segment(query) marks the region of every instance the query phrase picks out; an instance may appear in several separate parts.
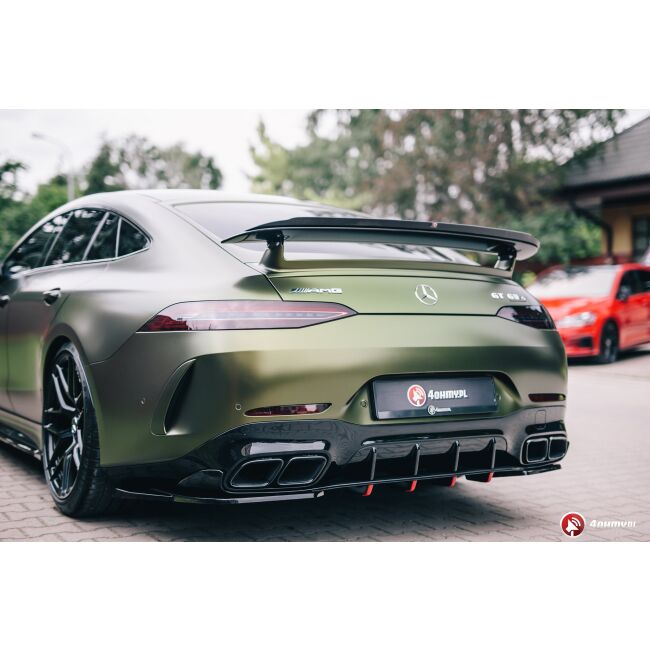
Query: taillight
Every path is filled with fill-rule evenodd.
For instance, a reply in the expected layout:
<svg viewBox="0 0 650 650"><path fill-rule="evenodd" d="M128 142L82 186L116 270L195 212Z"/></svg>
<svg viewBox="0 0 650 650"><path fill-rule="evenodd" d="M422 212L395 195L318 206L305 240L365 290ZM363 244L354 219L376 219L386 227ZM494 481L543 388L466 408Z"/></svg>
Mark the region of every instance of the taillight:
<svg viewBox="0 0 650 650"><path fill-rule="evenodd" d="M328 409L332 405L329 403L316 403L314 404L282 405L278 406L264 407L252 409L245 412L246 416L258 417L269 416L282 416L305 415L321 413Z"/></svg>
<svg viewBox="0 0 650 650"><path fill-rule="evenodd" d="M351 316L357 313L351 309L337 303L271 301L235 300L231 301L207 301L180 303L167 307L144 325L139 331L144 332L229 330L300 328Z"/></svg>
<svg viewBox="0 0 650 650"><path fill-rule="evenodd" d="M543 306L539 305L531 306L521 306L505 306L500 308L497 313L497 316L529 326L539 329L550 330L555 329L555 325L550 315Z"/></svg>

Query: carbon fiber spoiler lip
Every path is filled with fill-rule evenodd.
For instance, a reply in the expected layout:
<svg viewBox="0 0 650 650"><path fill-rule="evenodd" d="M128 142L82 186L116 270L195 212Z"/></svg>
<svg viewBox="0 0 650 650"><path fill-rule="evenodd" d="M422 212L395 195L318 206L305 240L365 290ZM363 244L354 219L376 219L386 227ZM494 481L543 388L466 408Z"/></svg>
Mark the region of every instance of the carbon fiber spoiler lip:
<svg viewBox="0 0 650 650"><path fill-rule="evenodd" d="M225 239L221 243L226 244L256 241L265 241L270 249L281 247L285 241L334 241L387 243L450 247L498 254L499 259L495 268L509 270L517 259L524 260L533 256L539 248L540 242L531 235L519 231L444 222L406 221L393 219L353 218L298 217L259 225Z"/></svg>

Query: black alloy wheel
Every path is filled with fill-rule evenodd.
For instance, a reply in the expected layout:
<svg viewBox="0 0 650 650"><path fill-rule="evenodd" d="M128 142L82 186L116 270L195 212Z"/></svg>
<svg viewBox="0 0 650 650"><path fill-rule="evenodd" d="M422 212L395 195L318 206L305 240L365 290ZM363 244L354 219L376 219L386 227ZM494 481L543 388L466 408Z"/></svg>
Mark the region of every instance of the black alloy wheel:
<svg viewBox="0 0 650 650"><path fill-rule="evenodd" d="M45 371L43 387L44 392L43 413L43 447L42 452L45 477L55 504L66 515L80 517L104 514L114 509L119 503L110 480L100 465L99 440L97 422L88 383L79 354L71 343L66 343L57 352Z"/></svg>
<svg viewBox="0 0 650 650"><path fill-rule="evenodd" d="M84 412L84 397L81 377L72 353L68 350L63 350L56 357L47 374L44 389L43 454L46 477L53 493L61 500L69 496L74 487L79 474L83 452Z"/></svg>
<svg viewBox="0 0 650 650"><path fill-rule="evenodd" d="M614 363L617 360L619 352L619 339L618 330L616 326L613 322L609 322L604 325L601 335L600 352L597 358L598 362L604 364Z"/></svg>

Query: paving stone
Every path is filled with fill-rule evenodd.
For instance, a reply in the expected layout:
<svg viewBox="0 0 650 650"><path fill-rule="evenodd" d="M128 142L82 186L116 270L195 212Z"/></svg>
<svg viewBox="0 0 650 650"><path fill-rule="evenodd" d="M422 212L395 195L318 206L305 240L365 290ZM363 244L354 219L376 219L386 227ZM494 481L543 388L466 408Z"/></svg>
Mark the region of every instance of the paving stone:
<svg viewBox="0 0 650 650"><path fill-rule="evenodd" d="M76 521L64 516L52 505L39 463L0 443L0 541L441 541L650 541L650 432L648 428L650 384L650 348L626 355L614 367L577 363L570 366L567 427L572 446L561 471L537 476L496 479L488 485L460 480L454 488L420 485L414 494L378 487L369 499L342 493L307 502L224 507L129 503L121 514L87 521ZM570 510L579 512L588 519L637 521L634 528L590 528L577 540L570 540L560 532L560 518Z"/></svg>

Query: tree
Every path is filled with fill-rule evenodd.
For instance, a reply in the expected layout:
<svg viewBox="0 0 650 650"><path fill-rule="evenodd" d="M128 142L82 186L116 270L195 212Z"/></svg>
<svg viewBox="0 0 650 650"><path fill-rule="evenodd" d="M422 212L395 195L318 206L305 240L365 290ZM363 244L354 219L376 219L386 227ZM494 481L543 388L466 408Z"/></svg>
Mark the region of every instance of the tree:
<svg viewBox="0 0 650 650"><path fill-rule="evenodd" d="M221 185L222 175L213 158L198 152L188 152L180 143L166 148L156 146L143 137L132 135L120 141L105 141L80 176L80 186L86 194L124 189L146 189L163 187L216 189ZM45 183L40 184L33 196L19 192L19 174L27 168L20 161L8 160L0 164L0 256L4 257L13 244L36 222L51 211L67 202L66 178L58 174Z"/></svg>
<svg viewBox="0 0 650 650"><path fill-rule="evenodd" d="M252 186L257 191L283 193L369 211L377 215L452 221L509 227L516 225L550 240L561 222L564 238L579 240L578 248L589 254L596 254L599 241L596 228L564 213L553 201L553 190L561 183L563 163L575 155L588 156L596 142L610 136L623 112L616 110L524 110L359 110L317 111L310 115L307 131L308 143L289 150L270 140L262 124L259 129L260 144L250 152L259 170L252 178ZM548 260L564 261L575 245L560 247L557 241L553 247L544 247L542 253ZM324 126L334 119L333 133L324 136Z"/></svg>
<svg viewBox="0 0 650 650"><path fill-rule="evenodd" d="M18 192L18 182L17 177L19 172L25 169L24 164L18 161L9 159L0 164L0 210L14 203Z"/></svg>
<svg viewBox="0 0 650 650"><path fill-rule="evenodd" d="M87 194L125 189L183 188L216 189L222 184L222 174L212 157L204 155L200 151L192 153L185 150L181 143L166 148L158 147L142 136L132 135L120 141L104 141L99 151L86 170L83 188Z"/></svg>
<svg viewBox="0 0 650 650"><path fill-rule="evenodd" d="M47 182L39 185L34 195L23 195L18 191L17 172L27 169L21 162L9 161L0 166L0 259L4 257L16 241L34 224L44 216L67 201L67 178L63 175L57 175ZM10 173L2 172L10 164Z"/></svg>

